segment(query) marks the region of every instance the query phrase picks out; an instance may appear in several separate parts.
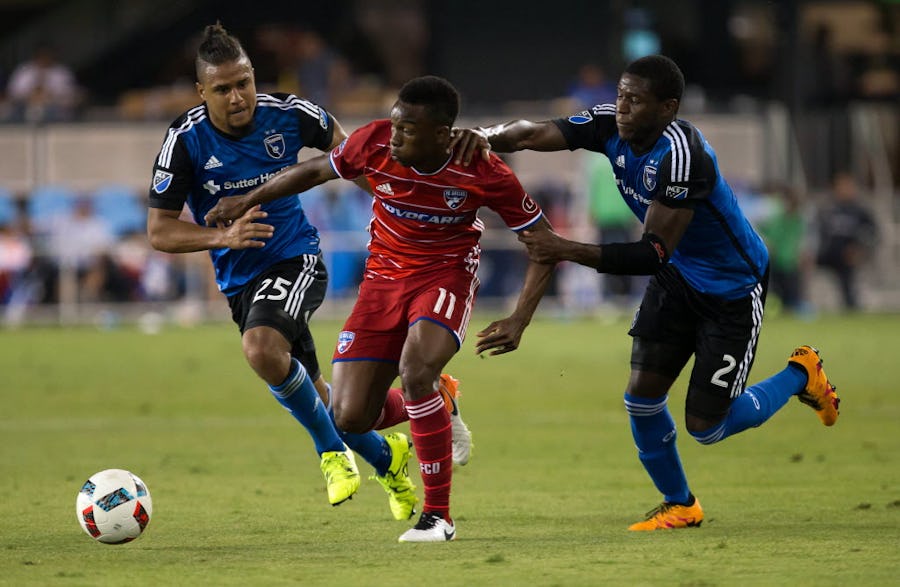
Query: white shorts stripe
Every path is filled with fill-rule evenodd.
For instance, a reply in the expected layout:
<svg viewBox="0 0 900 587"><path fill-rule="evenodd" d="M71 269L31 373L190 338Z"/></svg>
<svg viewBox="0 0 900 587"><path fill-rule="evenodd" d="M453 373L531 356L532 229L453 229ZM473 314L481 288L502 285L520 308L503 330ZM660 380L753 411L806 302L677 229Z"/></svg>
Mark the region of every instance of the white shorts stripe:
<svg viewBox="0 0 900 587"><path fill-rule="evenodd" d="M762 323L764 308L762 297L762 285L760 282L751 293L752 315L753 325L750 339L747 347L739 365L730 393L731 398L737 398L744 390L753 358Z"/></svg>
<svg viewBox="0 0 900 587"><path fill-rule="evenodd" d="M303 254L303 267L300 274L297 278L285 303L284 310L296 320L306 292L314 282L314 271L318 258L316 255L308 254Z"/></svg>

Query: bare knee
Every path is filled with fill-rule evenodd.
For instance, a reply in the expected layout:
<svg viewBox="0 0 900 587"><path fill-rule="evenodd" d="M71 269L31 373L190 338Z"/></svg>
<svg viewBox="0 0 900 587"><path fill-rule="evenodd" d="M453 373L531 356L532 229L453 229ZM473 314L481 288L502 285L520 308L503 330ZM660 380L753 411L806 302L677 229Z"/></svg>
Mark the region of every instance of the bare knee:
<svg viewBox="0 0 900 587"><path fill-rule="evenodd" d="M722 420L712 420L689 414L685 414L685 426L688 432L693 435L699 434L710 430L721 423Z"/></svg>
<svg viewBox="0 0 900 587"><path fill-rule="evenodd" d="M257 374L261 378L266 381L269 385L276 386L284 382L290 372L291 360L290 353L273 345L265 344L261 337L245 336L242 341L243 353L249 365Z"/></svg>
<svg viewBox="0 0 900 587"><path fill-rule="evenodd" d="M367 414L358 410L355 410L339 402L335 402L333 406L333 413L335 425L341 431L358 434L362 434L371 430L374 420Z"/></svg>
<svg viewBox="0 0 900 587"><path fill-rule="evenodd" d="M410 400L417 400L427 396L436 390L435 385L439 375L440 369L436 369L429 366L420 364L418 365L401 365L400 372L400 376L403 386L404 396Z"/></svg>

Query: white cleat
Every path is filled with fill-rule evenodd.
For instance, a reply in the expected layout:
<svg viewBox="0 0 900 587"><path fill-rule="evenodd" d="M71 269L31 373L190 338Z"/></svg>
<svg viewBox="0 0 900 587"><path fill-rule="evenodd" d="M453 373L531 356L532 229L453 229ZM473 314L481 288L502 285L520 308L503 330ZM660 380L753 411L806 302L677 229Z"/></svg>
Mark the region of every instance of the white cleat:
<svg viewBox="0 0 900 587"><path fill-rule="evenodd" d="M430 512L423 512L417 524L399 537L398 541L406 543L437 542L453 541L456 537L456 531L455 526L447 521L438 514Z"/></svg>
<svg viewBox="0 0 900 587"><path fill-rule="evenodd" d="M461 417L458 402L459 393L458 389L459 381L448 374L441 374L439 382L439 389L450 416L452 435L452 460L455 465L462 466L467 464L470 458L472 447L472 433Z"/></svg>

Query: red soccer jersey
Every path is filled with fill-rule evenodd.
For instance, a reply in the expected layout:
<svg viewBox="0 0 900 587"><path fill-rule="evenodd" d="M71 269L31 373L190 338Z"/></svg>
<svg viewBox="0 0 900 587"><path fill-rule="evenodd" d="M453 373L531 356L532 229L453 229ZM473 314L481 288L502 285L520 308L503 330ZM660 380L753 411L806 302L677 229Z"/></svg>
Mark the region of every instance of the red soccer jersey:
<svg viewBox="0 0 900 587"><path fill-rule="evenodd" d="M341 178L352 179L365 176L374 193L373 216L369 225L370 238L365 277L395 279L405 277L419 270L449 263L466 265L473 272L477 266L480 252L479 239L485 227L476 214L483 205L495 211L512 230L519 231L529 227L542 217L542 210L525 191L509 167L493 153L488 163L479 157L468 167L453 164L451 156L443 167L432 173L421 173L392 159L390 152L391 125L389 120L377 120L357 130L331 152L331 165Z"/></svg>

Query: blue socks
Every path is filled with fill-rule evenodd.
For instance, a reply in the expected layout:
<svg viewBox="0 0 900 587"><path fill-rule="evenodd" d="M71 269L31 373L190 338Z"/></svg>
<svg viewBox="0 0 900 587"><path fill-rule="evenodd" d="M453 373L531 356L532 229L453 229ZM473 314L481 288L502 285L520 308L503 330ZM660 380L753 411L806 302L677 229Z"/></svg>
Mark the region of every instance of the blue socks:
<svg viewBox="0 0 900 587"><path fill-rule="evenodd" d="M391 450L384 437L373 430L363 434L344 432L335 426L337 432L348 447L361 456L367 462L374 467L378 476L384 476L389 469L392 459ZM329 414L333 422L333 410L331 406L331 386L328 384L329 402Z"/></svg>
<svg viewBox="0 0 900 587"><path fill-rule="evenodd" d="M638 449L641 462L657 488L663 495L666 502L686 504L690 501L690 493L683 468L676 447L676 430L674 422L667 408L667 395L656 399L641 398L626 393L624 397L626 410L630 417L633 438Z"/></svg>
<svg viewBox="0 0 900 587"><path fill-rule="evenodd" d="M314 386L305 369L297 359L293 357L290 373L284 382L277 386L268 386L274 397L307 429L313 440L318 454L330 451L343 451L348 447L361 456L375 468L377 475L382 476L386 474L390 466L392 459L390 447L381 435L374 431L361 434L350 433L339 430L334 424L332 411L323 405Z"/></svg>
<svg viewBox="0 0 900 587"><path fill-rule="evenodd" d="M803 369L788 365L784 370L748 388L733 402L725 419L719 424L708 430L691 434L701 444L712 444L752 427L758 427L786 404L791 397L803 390L807 382L807 374Z"/></svg>
<svg viewBox="0 0 900 587"><path fill-rule="evenodd" d="M314 442L317 453L320 455L324 452L345 450L344 444L337 432L330 415L320 399L313 383L308 376L307 371L297 359L293 358L290 372L284 382L277 386L269 386L270 390L274 396L308 431Z"/></svg>

